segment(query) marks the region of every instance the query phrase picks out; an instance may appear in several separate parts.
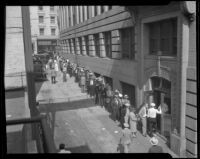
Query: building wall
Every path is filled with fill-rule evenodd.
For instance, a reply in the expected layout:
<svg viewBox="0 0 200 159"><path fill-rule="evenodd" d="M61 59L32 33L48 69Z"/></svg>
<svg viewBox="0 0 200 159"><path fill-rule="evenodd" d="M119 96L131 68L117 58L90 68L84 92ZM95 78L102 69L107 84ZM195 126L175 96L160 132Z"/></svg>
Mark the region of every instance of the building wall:
<svg viewBox="0 0 200 159"><path fill-rule="evenodd" d="M17 6L7 6L6 9L6 36L5 45L6 43L5 50L5 69L4 67L5 73L4 80L5 88L21 87L25 87L26 86L25 65L24 51L23 34L22 22L21 7Z"/></svg>
<svg viewBox="0 0 200 159"><path fill-rule="evenodd" d="M55 38L56 37L58 36L59 32L57 20L57 15L58 15L57 11L57 6L53 6L55 7L54 11L50 11L50 6L43 6L43 11L39 11L38 6L30 6L29 9L30 9L30 13L31 29L32 43L34 43L34 53L38 52L37 51L37 37L40 36L39 30L40 26L42 28L44 28L44 36L50 36L54 37L54 36L51 35L51 28L55 28L56 29L55 34ZM44 16L44 23L42 24L39 23L39 15ZM55 24L51 24L50 21L50 17L51 15L55 17Z"/></svg>
<svg viewBox="0 0 200 159"><path fill-rule="evenodd" d="M186 153L188 157L197 157L197 87L196 68L196 21L195 21L190 24L189 37L189 56L188 60L187 77L187 88L186 92L187 96L186 103L186 115L185 119L186 125Z"/></svg>
<svg viewBox="0 0 200 159"><path fill-rule="evenodd" d="M120 83L120 81L133 85L137 85L137 59L133 60L120 60L120 46L118 40L119 36L118 29L133 26L133 22L130 15L125 9L125 7L114 6L113 9L91 18L76 25L65 29L65 31L61 30L60 40L65 40L77 37L80 37L91 34L100 33L107 31L112 31L112 58L100 57L92 57L94 56L67 54L67 50L64 50L63 55L72 60L84 66L89 67L93 71L106 76L113 78L113 88L116 89L122 90ZM90 50L92 50L92 44L90 44ZM103 52L102 54L105 54L105 49ZM95 54L95 51L90 54Z"/></svg>
<svg viewBox="0 0 200 159"><path fill-rule="evenodd" d="M158 76L158 56L149 55L148 48L148 30L147 23L175 17L177 18L177 54L175 57L169 56L161 57L160 62L161 68L161 72L160 76L170 81L171 83L171 115L170 136L176 128L178 131L177 140L171 136L171 149L179 154L185 143L181 141L186 139L186 150L196 154L196 145L197 141L195 136L196 132L196 114L192 111L196 109L196 92L195 88L196 84L196 78L190 75L195 69L196 64L195 63L196 44L194 39L195 30L194 25L188 25L187 21L182 12L180 2L172 2L168 5L164 6L138 6L133 10L134 14L132 18L129 12L124 7L116 6L110 10L94 17L92 17L94 13L93 8L90 8L90 12L91 18L76 25L65 28L64 26L60 32L60 41L64 42L62 45L66 48L61 51L63 55L78 64L89 67L94 72L113 78L114 89L121 89L120 81L128 83L136 87L136 106L138 106L144 101L144 88L152 76ZM119 28L134 27L135 31L134 40L135 38L135 60L125 60L121 58L121 50ZM100 57L95 57L95 50L93 46L93 34L105 32L106 31L112 31L112 58L105 58L101 53ZM72 38L82 37L88 34L90 40L89 47L90 51L89 55L85 55L71 53L68 48L68 44L65 41ZM188 69L187 82L185 69L186 70L188 60L191 66ZM187 35L191 36L189 42L188 40ZM189 45L189 53L187 50Z"/></svg>

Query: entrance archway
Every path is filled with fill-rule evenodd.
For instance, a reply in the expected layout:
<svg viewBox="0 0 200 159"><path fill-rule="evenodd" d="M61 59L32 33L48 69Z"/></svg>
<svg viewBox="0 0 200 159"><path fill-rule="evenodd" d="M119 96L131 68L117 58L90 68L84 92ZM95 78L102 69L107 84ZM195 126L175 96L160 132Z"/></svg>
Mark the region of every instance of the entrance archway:
<svg viewBox="0 0 200 159"><path fill-rule="evenodd" d="M157 76L152 76L149 81L151 86L150 85L151 90L147 91L146 99L148 103L154 102L156 104L156 108L159 108L157 107L161 106L162 112L161 116L159 113L157 116L157 129L158 133L165 137L167 141L171 141L169 139L171 131L171 81L168 80L164 78Z"/></svg>

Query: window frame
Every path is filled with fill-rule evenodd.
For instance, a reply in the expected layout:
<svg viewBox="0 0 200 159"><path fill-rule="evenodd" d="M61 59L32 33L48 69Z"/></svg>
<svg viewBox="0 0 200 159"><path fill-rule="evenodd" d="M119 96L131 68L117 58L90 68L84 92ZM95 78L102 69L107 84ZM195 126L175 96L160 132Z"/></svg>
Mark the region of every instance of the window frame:
<svg viewBox="0 0 200 159"><path fill-rule="evenodd" d="M55 6L50 6L50 12L54 12L55 10ZM53 11L52 9L53 7Z"/></svg>
<svg viewBox="0 0 200 159"><path fill-rule="evenodd" d="M39 15L38 20L39 18L39 24L43 24L44 22L44 16L43 15ZM42 19L42 23L40 20ZM43 18L41 18L41 17L42 17Z"/></svg>
<svg viewBox="0 0 200 159"><path fill-rule="evenodd" d="M44 35L45 31L45 29L43 28L39 28L39 35L42 35L40 36ZM43 30L43 34L41 34L41 30Z"/></svg>
<svg viewBox="0 0 200 159"><path fill-rule="evenodd" d="M103 33L104 37L104 41L106 56L108 58L112 58L112 38L111 31L108 31Z"/></svg>
<svg viewBox="0 0 200 159"><path fill-rule="evenodd" d="M51 28L51 35L54 36L56 35L56 28ZM54 34L52 34L52 30L54 30Z"/></svg>
<svg viewBox="0 0 200 159"><path fill-rule="evenodd" d="M149 37L149 55L155 55L157 56L159 51L161 53L160 56L167 56L176 57L177 55L177 49L178 41L177 34L178 30L177 27L178 23L178 19L177 17L173 17L171 18L163 19L153 22L148 23ZM158 45L155 51L151 49L154 48L152 43L154 35L152 35L153 33L152 29L152 25L157 25L158 35L156 36L158 36L156 40L158 41L157 44ZM164 50L164 47L167 43L163 43L161 42L165 40L165 41L168 40L168 45L169 50L168 51ZM168 29L167 31L163 30L162 31L162 26L167 25L164 23L169 23ZM163 32L167 32L168 33L167 36L164 36ZM176 42L172 41L175 39Z"/></svg>
<svg viewBox="0 0 200 159"><path fill-rule="evenodd" d="M120 39L121 51L121 58L125 60L135 60L135 29L132 25L131 27L125 28L120 29L120 38L121 40ZM125 41L127 44L127 36L128 38L128 40L129 44L125 46L124 47ZM124 52L124 48L127 48L128 45L128 52L127 54L125 50ZM124 36L126 39L126 40L124 40Z"/></svg>
<svg viewBox="0 0 200 159"><path fill-rule="evenodd" d="M55 16L50 16L50 24L55 24L56 23L56 19ZM54 18L54 22L52 22L52 18Z"/></svg>
<svg viewBox="0 0 200 159"><path fill-rule="evenodd" d="M95 53L96 57L101 57L100 54L100 40L99 33L97 33L93 35L94 37Z"/></svg>

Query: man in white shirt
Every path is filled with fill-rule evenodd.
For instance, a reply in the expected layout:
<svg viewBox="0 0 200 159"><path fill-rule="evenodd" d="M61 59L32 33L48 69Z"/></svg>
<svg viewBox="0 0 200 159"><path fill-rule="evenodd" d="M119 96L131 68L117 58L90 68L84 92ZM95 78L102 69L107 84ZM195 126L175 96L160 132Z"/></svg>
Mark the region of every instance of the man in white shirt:
<svg viewBox="0 0 200 159"><path fill-rule="evenodd" d="M140 110L139 113L138 113L141 119L142 123L142 132L144 137L146 137L147 125L147 113L148 105L149 104L145 103L144 104Z"/></svg>
<svg viewBox="0 0 200 159"><path fill-rule="evenodd" d="M151 103L151 108L149 108L147 116L149 119L149 124L150 134L152 137L153 133L153 127L154 127L156 131L157 129L157 125L156 118L157 114L161 114L162 113L161 110L160 105L157 110L155 107L155 103Z"/></svg>

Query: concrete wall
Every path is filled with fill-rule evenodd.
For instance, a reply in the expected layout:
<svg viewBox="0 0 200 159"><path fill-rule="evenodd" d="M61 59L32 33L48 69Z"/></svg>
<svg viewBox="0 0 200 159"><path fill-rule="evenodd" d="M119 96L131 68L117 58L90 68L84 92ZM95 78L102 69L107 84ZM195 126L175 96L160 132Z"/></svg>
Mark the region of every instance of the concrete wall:
<svg viewBox="0 0 200 159"><path fill-rule="evenodd" d="M25 65L24 52L23 35L22 22L21 7L17 6L7 6L6 9L6 40L5 45L6 43L5 50L5 71L4 80L5 88L22 87L26 86L26 76L21 76L21 73L25 74Z"/></svg>

